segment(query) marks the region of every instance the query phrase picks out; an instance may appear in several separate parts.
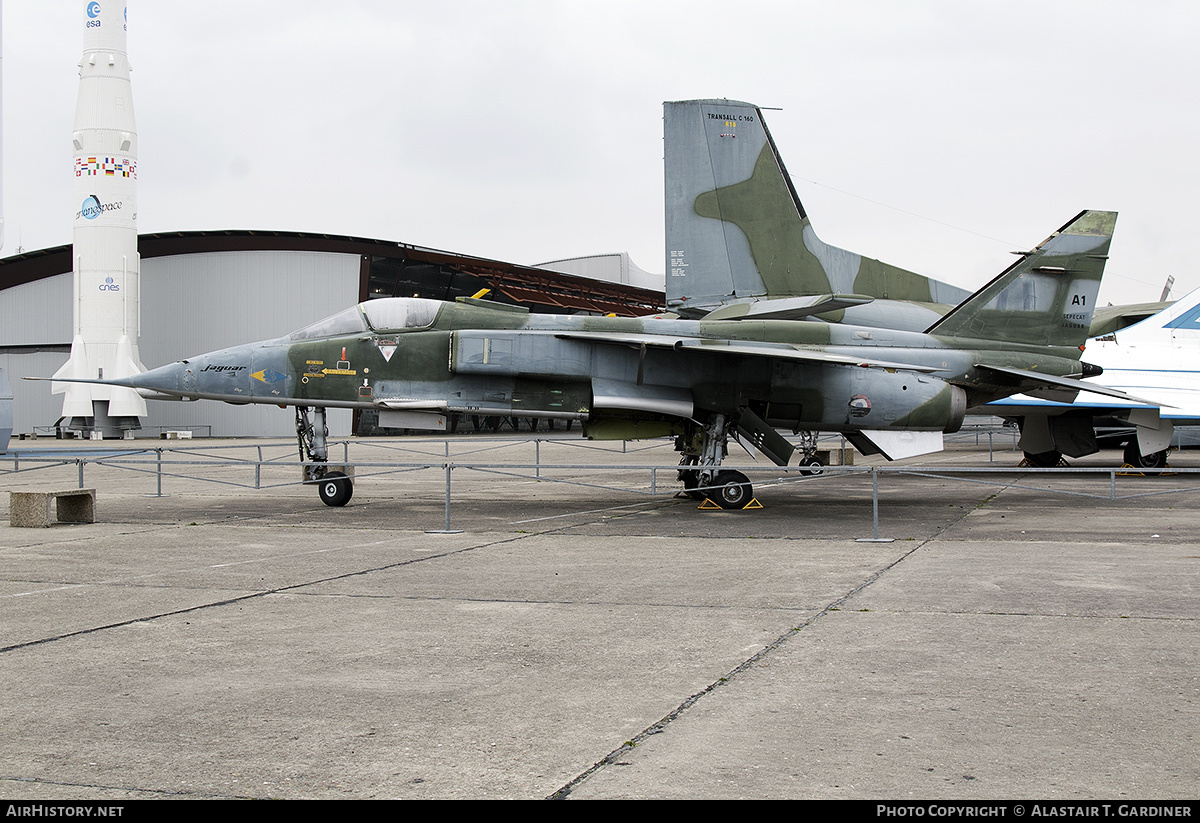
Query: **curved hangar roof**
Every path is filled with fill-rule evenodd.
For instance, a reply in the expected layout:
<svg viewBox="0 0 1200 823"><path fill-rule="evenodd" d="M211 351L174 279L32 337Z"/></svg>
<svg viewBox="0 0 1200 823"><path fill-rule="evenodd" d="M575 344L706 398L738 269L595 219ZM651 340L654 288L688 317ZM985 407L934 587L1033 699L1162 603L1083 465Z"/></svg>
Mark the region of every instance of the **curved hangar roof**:
<svg viewBox="0 0 1200 823"><path fill-rule="evenodd" d="M345 236L248 230L226 230L141 234L137 240L141 259L205 253L244 251L308 251L359 255L360 259L359 298L362 302L376 297L417 296L446 300L472 295L484 288L492 289L488 299L526 306L538 312L615 314L619 316L638 316L662 311L665 304L663 292L394 242ZM71 245L67 245L0 258L0 290L71 272Z"/></svg>

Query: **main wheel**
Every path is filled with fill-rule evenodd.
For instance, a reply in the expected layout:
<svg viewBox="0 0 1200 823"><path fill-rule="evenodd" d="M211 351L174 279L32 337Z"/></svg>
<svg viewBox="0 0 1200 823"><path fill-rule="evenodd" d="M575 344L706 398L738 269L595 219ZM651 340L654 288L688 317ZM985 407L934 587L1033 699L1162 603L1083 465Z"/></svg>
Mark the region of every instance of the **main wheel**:
<svg viewBox="0 0 1200 823"><path fill-rule="evenodd" d="M1025 459L1031 467L1044 468L1050 468L1057 467L1062 458L1062 453L1056 450L1037 453L1024 452Z"/></svg>
<svg viewBox="0 0 1200 823"><path fill-rule="evenodd" d="M1167 449L1146 455L1142 455L1135 440L1126 445L1124 452L1124 461L1136 468L1145 468L1158 469L1165 468L1167 464Z"/></svg>
<svg viewBox="0 0 1200 823"><path fill-rule="evenodd" d="M323 503L328 506L335 507L345 506L351 498L353 493L353 484L350 478L339 472L330 472L320 479L318 486L319 495Z"/></svg>
<svg viewBox="0 0 1200 823"><path fill-rule="evenodd" d="M802 458L799 463L801 468L800 473L805 476L814 476L822 474L824 465L818 457L812 456L813 457Z"/></svg>
<svg viewBox="0 0 1200 823"><path fill-rule="evenodd" d="M752 487L747 477L739 472L730 470L719 472L713 480L713 487L707 491L708 498L724 509L743 509L752 498Z"/></svg>

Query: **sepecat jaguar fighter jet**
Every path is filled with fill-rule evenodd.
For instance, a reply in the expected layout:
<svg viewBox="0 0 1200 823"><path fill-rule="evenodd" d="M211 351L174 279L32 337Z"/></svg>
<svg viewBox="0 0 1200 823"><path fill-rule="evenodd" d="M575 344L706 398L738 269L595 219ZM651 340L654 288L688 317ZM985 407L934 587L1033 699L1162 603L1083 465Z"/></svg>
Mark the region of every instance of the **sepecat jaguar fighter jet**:
<svg viewBox="0 0 1200 823"><path fill-rule="evenodd" d="M134 388L149 399L204 400L295 406L301 458L326 505L344 505L352 495L352 479L327 464L325 410L331 406L378 410L382 426L440 430L451 413L580 420L589 439L628 439L675 436L685 490L731 509L748 504L753 492L745 474L721 468L730 437L740 437L779 465L787 465L795 448L775 429L838 432L862 452L894 459L941 450L943 433L957 431L968 409L1016 393L1048 389L1127 395L1080 379L1098 372L1080 362L1116 218L1115 213L1087 210L921 333L801 320L691 320L668 317L627 318L531 314L522 308L466 297L453 303L417 298L388 298L363 302L287 336L207 353L119 380L91 381Z"/></svg>

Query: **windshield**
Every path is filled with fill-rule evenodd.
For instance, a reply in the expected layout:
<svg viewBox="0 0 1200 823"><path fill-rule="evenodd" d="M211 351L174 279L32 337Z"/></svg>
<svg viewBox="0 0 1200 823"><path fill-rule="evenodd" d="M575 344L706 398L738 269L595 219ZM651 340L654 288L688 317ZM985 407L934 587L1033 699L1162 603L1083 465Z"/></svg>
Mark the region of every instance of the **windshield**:
<svg viewBox="0 0 1200 823"><path fill-rule="evenodd" d="M433 324L442 305L442 301L420 298L382 298L365 302L360 305L372 330L377 331L384 331L425 328Z"/></svg>
<svg viewBox="0 0 1200 823"><path fill-rule="evenodd" d="M358 306L355 306L325 318L290 334L288 339L295 340L300 340L356 334L367 330Z"/></svg>

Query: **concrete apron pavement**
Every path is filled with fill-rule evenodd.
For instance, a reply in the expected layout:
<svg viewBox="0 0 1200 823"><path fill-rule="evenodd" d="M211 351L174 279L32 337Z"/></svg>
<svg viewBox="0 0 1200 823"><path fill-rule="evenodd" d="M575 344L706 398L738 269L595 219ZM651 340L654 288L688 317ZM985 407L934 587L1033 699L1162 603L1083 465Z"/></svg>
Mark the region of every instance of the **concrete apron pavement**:
<svg viewBox="0 0 1200 823"><path fill-rule="evenodd" d="M443 473L436 469L359 479L349 507L327 509L309 486L249 489L169 476L161 498L153 475L87 466L87 485L97 487L97 524L31 529L0 526L0 795L15 799L234 798L941 798L1193 798L1200 794L1200 679L1195 661L1200 642L1196 492L1111 500L1050 494L1046 488L1108 495L1108 478L1004 475L988 486L956 478L882 476L879 531L895 543L855 542L872 534L870 477L820 478L778 487L754 477L762 510L704 512L692 500L646 496L647 474L547 471L558 479L629 486L623 491L456 470L450 534L428 534L444 524ZM545 443L540 459L613 465L674 461L670 450L629 453ZM5 490L72 487L75 466L4 476ZM1120 494L1200 486L1200 476L1120 478ZM936 458L945 465L987 465L988 451L956 446ZM205 469L211 477L246 482L245 470ZM994 465L1014 466L1018 456L1002 452ZM1172 464L1200 465L1189 453Z"/></svg>

